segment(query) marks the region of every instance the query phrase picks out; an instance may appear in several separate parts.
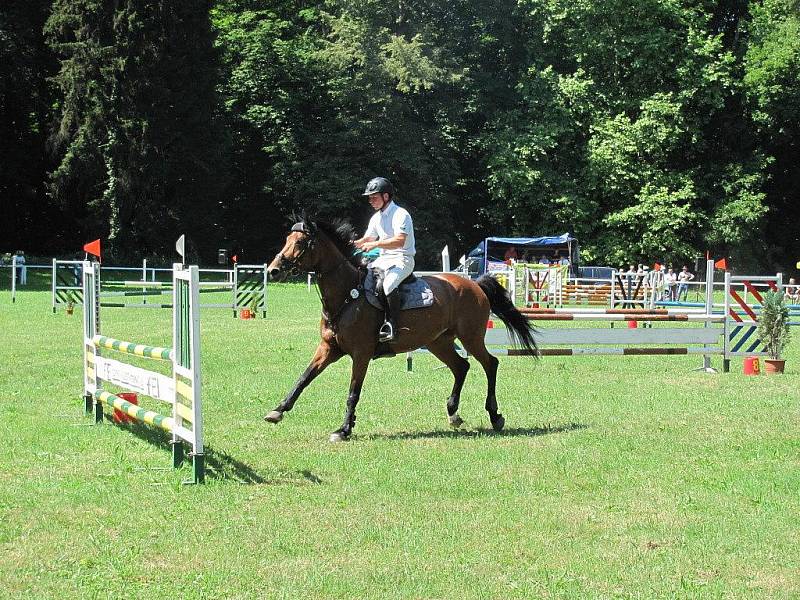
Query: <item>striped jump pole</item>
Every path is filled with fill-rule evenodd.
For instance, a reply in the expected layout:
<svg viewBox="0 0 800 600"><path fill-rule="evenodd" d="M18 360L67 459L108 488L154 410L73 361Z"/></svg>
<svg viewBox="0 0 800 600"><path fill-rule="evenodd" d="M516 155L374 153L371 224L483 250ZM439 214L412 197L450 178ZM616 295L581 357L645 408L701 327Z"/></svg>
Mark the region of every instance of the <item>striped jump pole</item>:
<svg viewBox="0 0 800 600"><path fill-rule="evenodd" d="M655 356L701 354L705 354L705 349L701 348L679 347L659 347L647 348L551 348L539 349L538 356L569 356L598 355L643 356ZM509 348L511 349L499 349L491 352L496 355L517 356L529 356L533 353L524 349Z"/></svg>
<svg viewBox="0 0 800 600"><path fill-rule="evenodd" d="M609 308L605 309L597 308L520 308L520 312L524 314L579 314L583 313L598 314L669 314L668 309L651 309L643 308L615 309Z"/></svg>
<svg viewBox="0 0 800 600"><path fill-rule="evenodd" d="M180 264L173 265L172 298L173 302L172 347L168 348L121 340L100 334L100 264L86 261L83 265L83 296L86 300L84 314L84 397L86 414L94 412L96 423L103 423L103 406L120 411L142 423L160 428L172 434L173 466L177 468L184 462L184 444L189 445L192 464L192 483L202 483L205 477L201 391L200 343L199 338L198 268L194 266L185 268ZM171 404L171 416L140 407L105 389L103 384L110 384ZM172 369L169 375L141 368L103 355L107 351L168 363ZM142 282L134 282L138 288Z"/></svg>
<svg viewBox="0 0 800 600"><path fill-rule="evenodd" d="M546 313L523 313L528 320L552 321L641 321L666 322L684 322L688 321L711 322L724 322L725 318L723 315L709 316L702 314L669 314L629 313L628 312L615 314L593 313L562 313L558 314Z"/></svg>

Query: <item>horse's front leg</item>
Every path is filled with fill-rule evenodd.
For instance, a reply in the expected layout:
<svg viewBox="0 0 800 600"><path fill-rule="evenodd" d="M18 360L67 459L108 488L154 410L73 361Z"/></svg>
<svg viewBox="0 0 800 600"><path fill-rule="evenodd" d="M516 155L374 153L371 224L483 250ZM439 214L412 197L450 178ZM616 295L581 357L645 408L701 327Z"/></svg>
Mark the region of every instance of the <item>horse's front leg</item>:
<svg viewBox="0 0 800 600"><path fill-rule="evenodd" d="M292 389L281 403L264 417L265 420L272 423L277 423L281 421L283 417L283 413L292 409L296 401L306 387L329 365L337 361L343 354L339 347L327 341L322 340L317 348L314 356L306 369L297 381Z"/></svg>
<svg viewBox="0 0 800 600"><path fill-rule="evenodd" d="M341 428L331 434L330 441L335 442L346 441L350 437L355 423L356 417L355 412L369 363L371 355L367 354L365 355L354 355L351 375L351 379L346 412L343 424Z"/></svg>

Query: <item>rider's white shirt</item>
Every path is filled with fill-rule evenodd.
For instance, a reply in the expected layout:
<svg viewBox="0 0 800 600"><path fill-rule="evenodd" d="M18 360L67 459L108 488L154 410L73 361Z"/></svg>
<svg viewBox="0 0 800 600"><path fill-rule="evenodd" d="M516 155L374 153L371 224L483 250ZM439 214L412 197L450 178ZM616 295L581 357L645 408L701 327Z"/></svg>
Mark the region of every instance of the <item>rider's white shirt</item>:
<svg viewBox="0 0 800 600"><path fill-rule="evenodd" d="M411 216L406 210L398 206L393 201L388 204L384 210L376 212L370 220L364 237L382 240L391 238L400 233L404 233L406 237L405 242L402 248L389 250L381 248L380 252L381 258L398 257L412 257L416 254L414 231Z"/></svg>

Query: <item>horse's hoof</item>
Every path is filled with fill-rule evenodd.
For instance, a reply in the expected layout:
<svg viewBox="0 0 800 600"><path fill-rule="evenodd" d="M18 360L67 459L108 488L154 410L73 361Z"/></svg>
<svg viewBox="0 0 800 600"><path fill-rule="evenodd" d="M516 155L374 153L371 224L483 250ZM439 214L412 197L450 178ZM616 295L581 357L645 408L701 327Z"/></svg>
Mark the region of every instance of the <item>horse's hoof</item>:
<svg viewBox="0 0 800 600"><path fill-rule="evenodd" d="M498 414L496 418L492 422L492 426L494 430L498 432L503 430L505 424L505 420L502 415Z"/></svg>
<svg viewBox="0 0 800 600"><path fill-rule="evenodd" d="M463 419L456 413L448 418L450 426L454 429L459 429L464 423Z"/></svg>
<svg viewBox="0 0 800 600"><path fill-rule="evenodd" d="M349 440L349 436L344 434L340 432L335 432L330 435L329 440L331 443L335 443L344 442Z"/></svg>
<svg viewBox="0 0 800 600"><path fill-rule="evenodd" d="M264 417L265 421L276 424L280 422L283 417L283 413L277 410L273 410Z"/></svg>

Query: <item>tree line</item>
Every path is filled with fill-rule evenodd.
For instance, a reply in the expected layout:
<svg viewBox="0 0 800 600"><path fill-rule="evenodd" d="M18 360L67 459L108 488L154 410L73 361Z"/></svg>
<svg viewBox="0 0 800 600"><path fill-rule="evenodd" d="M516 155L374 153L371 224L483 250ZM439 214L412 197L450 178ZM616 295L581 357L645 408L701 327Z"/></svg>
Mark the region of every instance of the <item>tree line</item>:
<svg viewBox="0 0 800 600"><path fill-rule="evenodd" d="M290 214L304 208L322 218L345 217L363 227L371 211L359 194L373 175L389 176L415 220L419 265L433 267L445 243L458 256L488 235L550 235L571 232L580 240L584 262L615 265L654 260L682 262L709 251L744 268L791 268L800 257L800 145L800 11L797 0L448 0L332 0L305 2L286 0L12 0L0 6L0 181L2 246L48 255L73 252L89 239L104 238L111 259L172 258L174 239L186 232L191 253L201 262L213 261L217 248L226 247L248 260L261 261L275 253L283 239Z"/></svg>

